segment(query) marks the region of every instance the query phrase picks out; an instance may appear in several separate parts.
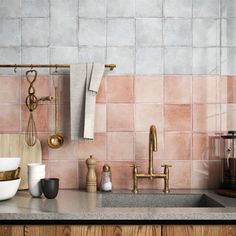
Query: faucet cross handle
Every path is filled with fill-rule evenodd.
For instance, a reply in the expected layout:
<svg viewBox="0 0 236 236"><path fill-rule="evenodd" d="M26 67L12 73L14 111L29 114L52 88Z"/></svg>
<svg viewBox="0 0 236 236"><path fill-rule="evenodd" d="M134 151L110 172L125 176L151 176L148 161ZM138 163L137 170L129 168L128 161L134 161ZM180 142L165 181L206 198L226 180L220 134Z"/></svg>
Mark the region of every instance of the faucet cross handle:
<svg viewBox="0 0 236 236"><path fill-rule="evenodd" d="M130 165L130 167L134 167L135 168L140 167L140 165L132 164L134 165Z"/></svg>
<svg viewBox="0 0 236 236"><path fill-rule="evenodd" d="M172 167L172 165L164 164L165 165L161 165L161 167L168 167L166 168L171 167Z"/></svg>
<svg viewBox="0 0 236 236"><path fill-rule="evenodd" d="M169 193L170 189L169 191L169 167L172 167L172 165L164 164L166 165L162 165L160 166L164 167L164 172L165 176L164 181L164 191L163 189L164 193Z"/></svg>
<svg viewBox="0 0 236 236"><path fill-rule="evenodd" d="M139 192L138 191L138 179L137 181L138 169L139 165L134 164L129 167L133 167L133 190L131 190L135 193Z"/></svg>

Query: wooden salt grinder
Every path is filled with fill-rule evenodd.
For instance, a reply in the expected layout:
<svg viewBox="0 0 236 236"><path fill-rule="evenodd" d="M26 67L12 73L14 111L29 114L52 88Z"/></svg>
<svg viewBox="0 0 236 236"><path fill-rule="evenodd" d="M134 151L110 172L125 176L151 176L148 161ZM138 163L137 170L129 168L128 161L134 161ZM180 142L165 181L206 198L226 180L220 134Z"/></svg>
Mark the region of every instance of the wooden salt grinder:
<svg viewBox="0 0 236 236"><path fill-rule="evenodd" d="M95 171L96 161L92 156L92 155L89 156L91 157L86 160L86 164L88 169L88 172L86 178L86 188L87 192L96 192L97 190L96 174Z"/></svg>

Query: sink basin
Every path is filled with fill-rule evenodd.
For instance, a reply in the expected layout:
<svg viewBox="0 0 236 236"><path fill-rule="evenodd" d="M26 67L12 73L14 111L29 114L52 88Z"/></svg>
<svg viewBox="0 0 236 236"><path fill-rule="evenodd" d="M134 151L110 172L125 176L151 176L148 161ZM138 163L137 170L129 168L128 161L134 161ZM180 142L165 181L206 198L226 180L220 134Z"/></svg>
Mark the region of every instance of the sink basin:
<svg viewBox="0 0 236 236"><path fill-rule="evenodd" d="M98 207L108 208L109 207L120 207L118 208L127 207L139 208L142 207L149 207L153 208L158 207L211 207L224 207L224 206L208 196L204 194L147 194L141 193L137 194L127 193L110 193L101 195L101 200Z"/></svg>

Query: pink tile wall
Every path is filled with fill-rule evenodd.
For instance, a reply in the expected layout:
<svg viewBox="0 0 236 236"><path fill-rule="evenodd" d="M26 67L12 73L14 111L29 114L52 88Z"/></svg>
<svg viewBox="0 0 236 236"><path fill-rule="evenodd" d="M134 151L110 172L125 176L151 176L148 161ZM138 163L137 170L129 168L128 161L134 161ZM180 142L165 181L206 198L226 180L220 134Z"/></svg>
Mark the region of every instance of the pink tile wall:
<svg viewBox="0 0 236 236"><path fill-rule="evenodd" d="M95 138L91 141L84 140L70 141L69 128L70 130L69 80L68 76L53 77L49 76L39 76L35 84L37 96L54 95L53 81L58 83L60 90L60 129L65 137L65 143L63 147L55 150L47 147L47 139L54 131L54 103L41 102L34 115L43 151L43 159L47 166L47 175L53 177L59 177L61 181L61 188L84 188L87 169L84 161L92 154L97 160L96 172L99 185L102 167L106 162L112 167L113 185L115 189L132 189L132 168L129 166L135 162L141 166L140 171L147 172L148 166L148 149L149 127L153 124L157 126L158 152L154 152L154 166L156 171L162 171L161 164L169 164L173 166L170 170L170 188L216 188L220 181L220 166L219 141L216 137L215 133L232 129L236 129L236 98L235 93L236 77L176 75L174 76L107 76L103 78L97 97L95 128ZM29 114L24 104L25 97L27 92L28 84L23 76L0 76L0 103L1 112L0 117L0 133L24 132ZM164 181L160 179L152 181L146 180L140 180L140 187L144 188L161 189Z"/></svg>

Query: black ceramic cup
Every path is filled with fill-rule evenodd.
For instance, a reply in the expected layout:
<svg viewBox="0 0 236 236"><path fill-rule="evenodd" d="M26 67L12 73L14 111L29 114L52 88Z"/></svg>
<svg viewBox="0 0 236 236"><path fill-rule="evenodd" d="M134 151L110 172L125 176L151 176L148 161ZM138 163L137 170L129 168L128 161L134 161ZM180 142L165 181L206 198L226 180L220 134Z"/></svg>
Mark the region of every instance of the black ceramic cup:
<svg viewBox="0 0 236 236"><path fill-rule="evenodd" d="M41 183L42 191L44 194L46 198L51 199L55 198L57 196L59 188L59 179L57 178L43 178L42 180L41 178Z"/></svg>

